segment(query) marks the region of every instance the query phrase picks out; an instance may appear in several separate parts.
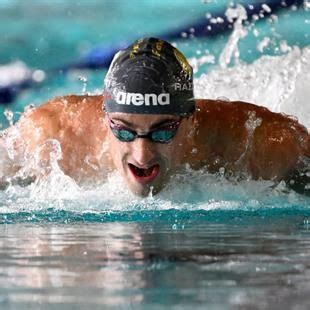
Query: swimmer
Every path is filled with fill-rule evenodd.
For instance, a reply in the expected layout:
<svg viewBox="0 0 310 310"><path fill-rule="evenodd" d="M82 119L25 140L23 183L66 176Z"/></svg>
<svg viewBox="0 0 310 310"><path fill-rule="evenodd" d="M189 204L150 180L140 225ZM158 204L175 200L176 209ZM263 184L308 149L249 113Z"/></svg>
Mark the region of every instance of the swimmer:
<svg viewBox="0 0 310 310"><path fill-rule="evenodd" d="M102 182L110 171L117 170L121 175L132 192L140 197L158 193L177 172L186 166L196 169L206 168L211 174L221 172L228 176L235 176L240 178L285 181L297 189L304 188L306 174L309 169L310 143L308 130L292 118L249 103L202 99L194 99L193 90L193 70L182 53L167 42L154 38L146 38L137 41L127 48L118 52L115 56L106 75L103 95L71 95L55 98L40 106L26 111L16 124L3 131L0 140L0 178L3 182L25 177L25 166L30 177L37 178L49 172L52 160L56 161L63 172L74 179L79 183Z"/></svg>

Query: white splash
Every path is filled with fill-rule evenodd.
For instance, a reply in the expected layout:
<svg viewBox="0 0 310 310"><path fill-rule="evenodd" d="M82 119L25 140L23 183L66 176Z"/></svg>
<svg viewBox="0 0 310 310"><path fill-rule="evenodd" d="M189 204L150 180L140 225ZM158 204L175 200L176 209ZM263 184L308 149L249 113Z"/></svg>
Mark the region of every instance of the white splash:
<svg viewBox="0 0 310 310"><path fill-rule="evenodd" d="M263 56L251 64L239 64L233 67L227 68L218 68L206 74L202 74L199 78L194 81L195 93L195 97L202 98L216 99L220 97L225 97L233 101L239 100L257 104L266 107L275 112L280 112L297 117L299 121L310 129L310 104L308 98L310 98L310 46L303 49L294 46L290 52L285 55L279 56Z"/></svg>
<svg viewBox="0 0 310 310"><path fill-rule="evenodd" d="M226 14L228 21L231 22L235 19L233 31L229 38L228 42L220 56L219 61L219 66L222 68L226 68L230 63L233 57L236 63L238 63L240 54L239 55L238 43L241 39L247 35L247 29L243 25L243 21L247 20L247 14L245 8L239 4L235 6L237 7L227 9Z"/></svg>
<svg viewBox="0 0 310 310"><path fill-rule="evenodd" d="M104 212L142 211L149 210L163 211L172 209L189 211L202 210L233 210L254 211L267 206L281 208L286 208L292 205L307 205L306 198L293 192L287 192L284 184L276 185L270 181L246 181L228 180L220 175L212 175L204 171L193 171L188 169L182 173L176 175L162 192L155 196L150 196L146 198L139 198L130 193L120 175L114 171L103 184L91 187L80 187L60 170L56 168L49 176L26 187L11 186L0 195L0 214L25 211L29 212L36 211L42 211L52 208L56 210L65 210L81 214L86 213L98 214Z"/></svg>

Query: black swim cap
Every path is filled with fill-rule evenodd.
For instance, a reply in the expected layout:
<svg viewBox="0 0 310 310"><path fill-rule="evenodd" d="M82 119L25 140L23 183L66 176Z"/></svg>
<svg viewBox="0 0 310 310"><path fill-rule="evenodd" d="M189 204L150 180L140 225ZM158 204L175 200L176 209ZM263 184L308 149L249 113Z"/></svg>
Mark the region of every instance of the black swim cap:
<svg viewBox="0 0 310 310"><path fill-rule="evenodd" d="M192 113L195 108L195 103L193 95L193 71L183 54L166 41L154 38L139 39L126 49L120 51L115 55L105 79L105 84L104 94L105 102L105 110L108 112L118 112L140 114L169 114L186 116Z"/></svg>

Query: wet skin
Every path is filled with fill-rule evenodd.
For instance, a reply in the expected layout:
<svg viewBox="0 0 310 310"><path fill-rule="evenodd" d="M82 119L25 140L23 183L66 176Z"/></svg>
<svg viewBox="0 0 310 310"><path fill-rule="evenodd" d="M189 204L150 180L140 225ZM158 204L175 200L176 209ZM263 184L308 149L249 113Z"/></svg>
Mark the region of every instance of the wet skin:
<svg viewBox="0 0 310 310"><path fill-rule="evenodd" d="M194 169L205 167L212 173L224 168L227 174L256 179L288 180L300 166L301 161L310 160L310 142L308 130L292 118L249 103L208 100L196 100L197 110L191 117L183 118L175 136L170 143L165 144L155 143L145 138L138 138L131 142L121 142L112 133L102 108L103 96L78 96L73 95L53 99L39 107L26 112L15 126L3 131L0 145L6 151L5 141L9 139L14 151L10 156L0 151L1 161L5 163L0 169L0 175L13 176L22 167L35 157L40 163L40 172L34 167L31 173L36 176L47 174L51 158L50 153L56 141L61 148L61 156L58 160L59 165L64 172L80 183L103 182L108 172L115 169L122 175L131 191L140 196L146 196L152 188L154 193L159 192L173 174L186 163ZM116 124L125 126L139 134L144 134L161 126L165 123L178 120L179 116L163 115L143 115L119 113L110 113L110 117Z"/></svg>

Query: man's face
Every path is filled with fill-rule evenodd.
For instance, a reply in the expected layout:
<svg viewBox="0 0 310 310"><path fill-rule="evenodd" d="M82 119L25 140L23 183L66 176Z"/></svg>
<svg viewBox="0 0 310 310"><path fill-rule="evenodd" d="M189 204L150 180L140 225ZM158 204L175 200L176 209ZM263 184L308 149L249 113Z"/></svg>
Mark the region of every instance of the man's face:
<svg viewBox="0 0 310 310"><path fill-rule="evenodd" d="M169 179L170 175L174 173L180 165L184 163L188 149L189 149L188 134L190 128L191 118L185 118L181 119L179 116L169 115L145 115L121 113L109 113L105 118L106 124L108 128L107 140L111 157L116 168L124 178L130 190L138 196L147 196L151 191L155 194L160 191L165 184ZM152 142L149 138L137 138L130 142L121 142L113 133L110 126L117 129L128 129L135 132L141 136L157 129L177 129L174 137L167 143ZM179 126L173 127L179 122Z"/></svg>

